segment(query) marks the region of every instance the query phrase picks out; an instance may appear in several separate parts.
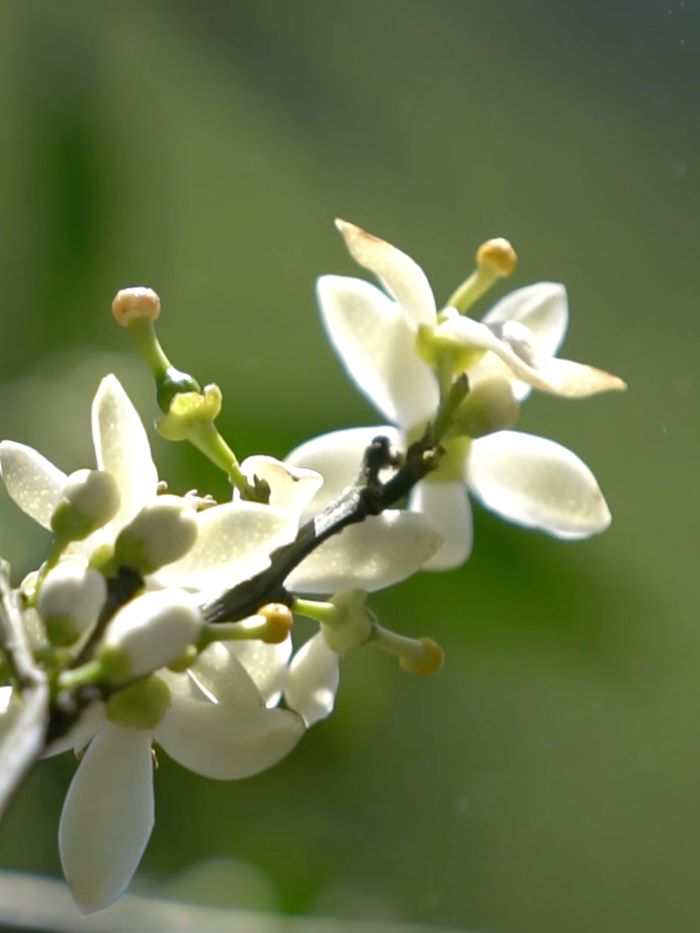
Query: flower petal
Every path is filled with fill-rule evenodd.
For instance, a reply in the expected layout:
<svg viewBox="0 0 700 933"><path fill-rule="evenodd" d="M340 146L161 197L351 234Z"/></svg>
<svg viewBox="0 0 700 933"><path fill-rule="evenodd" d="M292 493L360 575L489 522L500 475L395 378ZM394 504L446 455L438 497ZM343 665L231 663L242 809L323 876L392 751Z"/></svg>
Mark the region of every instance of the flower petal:
<svg viewBox="0 0 700 933"><path fill-rule="evenodd" d="M223 780L241 779L261 771L275 764L292 750L304 732L302 720L294 713L287 710L245 706L239 707L174 697L171 708L156 729L156 739L170 757L192 771L214 779Z"/></svg>
<svg viewBox="0 0 700 933"><path fill-rule="evenodd" d="M292 450L284 460L290 465L315 470L323 476L323 485L304 514L305 518L315 514L340 495L342 491L357 480L365 451L375 437L382 436L387 437L392 445L396 446L401 443L401 434L396 428L389 426L377 426L335 431L315 437Z"/></svg>
<svg viewBox="0 0 700 933"><path fill-rule="evenodd" d="M269 456L257 455L246 458L241 464L241 470L250 482L256 477L267 482L270 488L270 498L269 503L272 507L290 511L299 516L323 484L323 477L314 470L293 467ZM240 494L234 489L234 501L240 500Z"/></svg>
<svg viewBox="0 0 700 933"><path fill-rule="evenodd" d="M574 453L548 439L513 431L502 431L473 441L467 465L467 480L470 488L488 508L505 518L525 526L539 528L559 538L578 539L603 531L610 524L611 516L600 489L591 471Z"/></svg>
<svg viewBox="0 0 700 933"><path fill-rule="evenodd" d="M288 671L287 664L292 652L292 642L290 637L283 642L276 644L266 644L257 640L224 643L224 647L239 660L254 682L267 706L275 706L279 701Z"/></svg>
<svg viewBox="0 0 700 933"><path fill-rule="evenodd" d="M210 698L211 702L232 706L256 708L263 705L261 695L254 681L241 662L229 649L228 643L214 642L201 653L188 672L203 692Z"/></svg>
<svg viewBox="0 0 700 933"><path fill-rule="evenodd" d="M197 512L198 535L194 545L184 557L160 569L154 576L159 585L192 588L208 592L227 589L265 569L270 564L270 552L294 539L298 529L297 518L292 514L263 504L250 502L230 502Z"/></svg>
<svg viewBox="0 0 700 933"><path fill-rule="evenodd" d="M121 498L119 510L111 523L115 530L120 529L138 513L142 507L155 498L158 480L157 472L151 456L150 446L145 429L137 412L115 375L109 375L101 381L94 399L92 409L92 430L98 468L110 472L117 480Z"/></svg>
<svg viewBox="0 0 700 933"><path fill-rule="evenodd" d="M520 322L529 329L538 352L541 356L551 357L555 355L565 336L568 324L568 301L565 287L561 283L541 282L511 292L495 304L482 319L482 323L491 325L511 321ZM531 387L525 382L514 378L511 370L504 362L494 355L489 354L469 371L470 384L474 386L480 380L497 376L508 378L512 385L516 398L521 402L531 393Z"/></svg>
<svg viewBox="0 0 700 933"><path fill-rule="evenodd" d="M104 706L102 702L96 701L87 706L82 712L77 721L66 734L50 743L42 754L42 758L49 758L69 750L81 752L95 736L98 730L102 728L105 722Z"/></svg>
<svg viewBox="0 0 700 933"><path fill-rule="evenodd" d="M534 336L539 353L548 356L555 355L565 336L568 324L568 303L566 289L562 283L540 282L511 292L496 303L481 320L486 324L493 324L513 320L524 324Z"/></svg>
<svg viewBox="0 0 700 933"><path fill-rule="evenodd" d="M506 364L514 376L533 387L549 393L567 397L585 397L605 391L625 389L626 385L621 379L609 373L584 364L548 357L536 361L537 365L533 365L514 349L514 340L501 339L492 328L506 328L508 323L490 326L463 316L452 316L437 328L437 333L457 340L466 347L476 347L491 351ZM488 371L489 376L497 374L490 365ZM517 325L519 334L525 325ZM482 361L482 366L486 366L486 361ZM529 349L535 349L534 344Z"/></svg>
<svg viewBox="0 0 700 933"><path fill-rule="evenodd" d="M300 715L308 727L325 718L333 711L335 698L339 683L339 655L328 648L321 631L305 643L294 656L292 660L285 690L285 700L289 707Z"/></svg>
<svg viewBox="0 0 700 933"><path fill-rule="evenodd" d="M353 224L337 219L335 224L343 236L348 249L355 261L373 273L396 300L411 316L416 324L435 324L436 308L434 296L426 275L414 260L397 248Z"/></svg>
<svg viewBox="0 0 700 933"><path fill-rule="evenodd" d="M83 912L96 911L113 902L127 887L138 865L149 838L154 822L154 809L151 746L151 733L110 724L104 726L90 744L69 788L59 824L59 850L64 873L76 903Z"/></svg>
<svg viewBox="0 0 700 933"><path fill-rule="evenodd" d="M467 560L471 552L473 536L471 507L469 503L464 482L422 481L415 487L410 499L410 508L429 517L441 532L444 542L438 550L424 565L423 570L445 570L460 566Z"/></svg>
<svg viewBox="0 0 700 933"><path fill-rule="evenodd" d="M51 517L60 500L63 489L68 476L31 447L11 441L3 441L0 445L0 475L9 495L19 508L45 528L50 529Z"/></svg>
<svg viewBox="0 0 700 933"><path fill-rule="evenodd" d="M437 529L425 516L406 511L388 510L378 516L370 517L360 524L349 526L323 543L292 572L285 582L285 586L293 591L311 594L332 594L343 590L356 588L371 591L387 587L404 579L421 569L436 552L442 543L442 537Z"/></svg>
<svg viewBox="0 0 700 933"><path fill-rule="evenodd" d="M389 299L377 288L363 280L337 276L322 276L316 285L322 319L330 340L350 376L369 401L382 412L387 419L407 428L428 418L433 414L439 399L437 382L434 373L416 352L416 325L400 306Z"/></svg>

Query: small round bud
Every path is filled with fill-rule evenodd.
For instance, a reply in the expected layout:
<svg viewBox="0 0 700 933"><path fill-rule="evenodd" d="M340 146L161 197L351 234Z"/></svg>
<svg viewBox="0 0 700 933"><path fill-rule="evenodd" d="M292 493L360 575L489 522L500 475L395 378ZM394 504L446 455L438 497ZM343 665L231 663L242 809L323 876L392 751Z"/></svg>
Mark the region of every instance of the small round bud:
<svg viewBox="0 0 700 933"><path fill-rule="evenodd" d="M511 428L516 423L520 407L509 381L498 376L477 383L472 389L455 413L454 421L465 435L471 438L478 438L494 432Z"/></svg>
<svg viewBox="0 0 700 933"><path fill-rule="evenodd" d="M41 586L37 602L37 609L44 622L47 636L52 644L58 646L67 646L74 643L86 630L94 624L106 598L107 590L105 580L101 574L87 566L79 559L65 558L49 571Z"/></svg>
<svg viewBox="0 0 700 933"><path fill-rule="evenodd" d="M120 502L120 496L117 482L112 474L105 471L82 469L71 474L66 481L61 498L51 517L51 529L59 537L68 540L81 540L97 529L104 526L117 512Z"/></svg>
<svg viewBox="0 0 700 933"><path fill-rule="evenodd" d="M284 642L291 632L293 625L293 614L289 607L281 603L270 603L259 609L257 615L262 617L266 623L262 641L267 644L279 644Z"/></svg>
<svg viewBox="0 0 700 933"><path fill-rule="evenodd" d="M107 627L98 655L105 678L118 681L143 676L177 661L184 655L189 645L195 642L203 624L202 614L193 595L182 590L168 589L141 595L119 610Z"/></svg>
<svg viewBox="0 0 700 933"><path fill-rule="evenodd" d="M476 255L476 261L479 266L488 266L497 277L507 277L511 275L515 268L517 261L517 254L509 241L503 238L494 238L483 243L478 249Z"/></svg>
<svg viewBox="0 0 700 933"><path fill-rule="evenodd" d="M444 663L444 650L431 638L424 637L416 640L417 645L420 645L420 650L404 654L400 659L400 665L402 669L410 673L429 675L437 673L442 667Z"/></svg>
<svg viewBox="0 0 700 933"><path fill-rule="evenodd" d="M154 675L128 685L114 693L109 697L105 706L106 715L109 720L130 728L151 731L162 721L172 702L170 690L165 682L159 676Z"/></svg>
<svg viewBox="0 0 700 933"><path fill-rule="evenodd" d="M172 495L158 496L153 504L143 508L128 525L123 528L115 543L113 561L118 565L126 565L134 567L144 574L152 573L161 567L178 559L188 552L196 540L198 528L195 511L186 499Z"/></svg>
<svg viewBox="0 0 700 933"><path fill-rule="evenodd" d="M143 319L155 321L160 313L160 298L152 288L139 286L119 290L112 301L112 312L116 321L120 326L127 327L134 321Z"/></svg>

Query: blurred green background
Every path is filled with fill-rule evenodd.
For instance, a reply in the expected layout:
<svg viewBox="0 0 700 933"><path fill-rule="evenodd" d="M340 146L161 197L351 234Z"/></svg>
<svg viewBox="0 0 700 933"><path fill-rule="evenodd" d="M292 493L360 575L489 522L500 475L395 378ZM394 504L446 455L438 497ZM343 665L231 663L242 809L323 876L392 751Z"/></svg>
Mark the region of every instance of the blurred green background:
<svg viewBox="0 0 700 933"><path fill-rule="evenodd" d="M577 403L539 396L527 403L519 427L554 438L577 451L595 471L615 516L609 533L583 543L565 544L499 522L477 509L475 554L459 572L417 577L373 600L384 623L410 634L431 634L447 649L447 665L434 680L404 676L388 657L361 650L346 659L336 714L310 732L292 756L270 772L237 784L206 781L162 760L157 776L157 824L134 889L289 912L455 926L484 933L696 932L700 927L700 734L700 621L697 579L697 417L699 138L697 111L700 8L695 0L531 0L355 0L241 0L113 2L6 0L0 8L0 217L0 435L35 445L68 471L93 462L88 430L90 399L102 373L116 371L149 423L156 411L148 380L108 312L112 294L124 284L152 284L164 300L160 336L176 364L222 386L227 400L221 425L240 456L262 451L280 456L304 438L333 428L374 423L376 416L345 378L322 335L311 289L318 273L355 273L331 222L338 215L400 245L423 265L442 301L467 274L475 245L488 236L507 235L520 252L512 287L545 278L567 283L573 314L565 354L620 373L630 392ZM74 763L67 757L40 765L0 831L0 865L57 874L56 825ZM0 499L0 549L20 575L41 561L47 541L2 495ZM152 436L158 464L175 489L226 490L219 476L192 453Z"/></svg>

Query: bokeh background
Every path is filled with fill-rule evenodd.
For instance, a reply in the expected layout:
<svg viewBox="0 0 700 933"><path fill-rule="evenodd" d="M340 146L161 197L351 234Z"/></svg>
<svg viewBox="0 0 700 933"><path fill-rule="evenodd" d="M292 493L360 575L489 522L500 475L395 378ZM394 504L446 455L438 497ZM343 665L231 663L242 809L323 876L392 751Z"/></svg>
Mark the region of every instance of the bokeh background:
<svg viewBox="0 0 700 933"><path fill-rule="evenodd" d="M511 287L549 278L567 283L573 315L565 353L624 375L629 393L577 402L534 396L524 409L520 426L571 446L594 468L615 517L609 533L583 543L566 544L504 524L477 509L475 555L451 574L419 576L373 600L384 624L439 639L448 654L444 672L429 680L403 675L387 656L359 650L345 660L337 712L310 732L292 756L270 772L237 784L208 782L161 759L157 783L157 824L134 888L217 904L342 917L450 926L483 933L641 933L700 930L700 603L697 584L698 466L697 408L699 163L697 105L700 8L695 0L531 0L354 0L63 1L5 0L0 8L0 283L0 434L38 447L68 471L92 462L88 428L90 399L102 373L116 371L149 423L156 412L149 381L108 312L111 296L123 284L151 284L163 297L160 334L175 364L224 387L223 430L241 457L260 450L280 456L301 440L329 429L375 422L373 411L349 383L324 340L312 296L320 272L354 273L331 220L344 216L402 247L424 265L440 301L468 274L475 245L491 235L509 236L521 256ZM74 763L66 756L38 767L0 831L0 865L57 874L56 825ZM20 576L42 559L47 540L1 495L0 548ZM219 475L183 446L168 445L152 433L157 462L173 487L227 493Z"/></svg>

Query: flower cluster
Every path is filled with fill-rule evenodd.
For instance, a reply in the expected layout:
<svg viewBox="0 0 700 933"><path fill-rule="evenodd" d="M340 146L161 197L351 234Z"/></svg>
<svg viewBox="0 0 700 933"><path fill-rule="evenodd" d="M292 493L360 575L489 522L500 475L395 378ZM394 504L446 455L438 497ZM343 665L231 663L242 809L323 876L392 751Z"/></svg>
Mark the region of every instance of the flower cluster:
<svg viewBox="0 0 700 933"><path fill-rule="evenodd" d="M379 279L386 292L360 279L324 276L317 290L324 325L350 376L391 424L340 431L307 441L282 461L258 454L239 462L215 426L223 394L173 367L154 334L161 303L152 289L119 291L112 306L116 322L127 329L155 377L162 437L192 443L226 473L232 484L232 500L222 503L193 491L175 496L159 479L143 424L115 375L102 380L91 407L96 466L67 475L31 448L9 440L0 443L0 474L13 502L50 533L46 560L14 593L35 663L46 673L50 688L45 755L74 750L80 759L60 818L59 845L64 874L81 910L99 910L121 895L136 870L154 824L153 767L155 746L190 770L219 781L247 777L275 764L293 749L306 729L333 711L341 655L358 646L373 645L396 655L406 671L433 674L442 664L442 650L429 638L411 638L383 627L367 605L368 593L401 581L421 569L445 569L463 563L471 549L471 519L465 488L503 517L566 538L581 538L605 529L611 518L594 476L577 456L551 441L510 430L531 387L571 398L624 387L615 376L554 356L567 328L567 308L564 287L546 282L520 289L496 304L479 323L466 314L493 280L511 272L516 258L506 241L490 241L479 250L476 270L440 313L422 270L406 254L350 224L337 222L352 256ZM2 717L10 719L21 705L22 684L13 670L11 644L5 639ZM302 645L293 645L294 614L316 620L319 631Z"/></svg>

